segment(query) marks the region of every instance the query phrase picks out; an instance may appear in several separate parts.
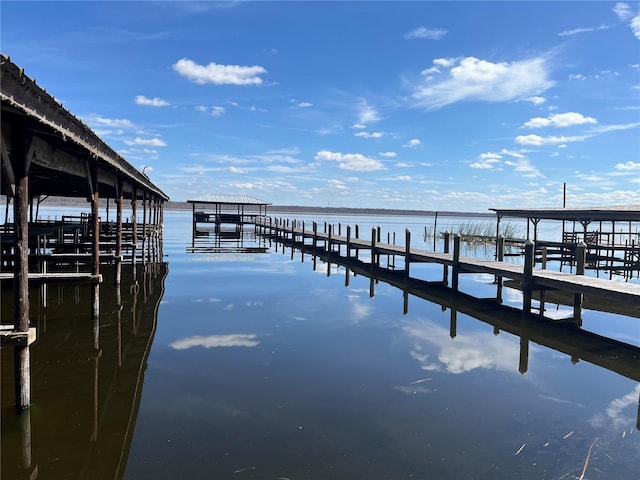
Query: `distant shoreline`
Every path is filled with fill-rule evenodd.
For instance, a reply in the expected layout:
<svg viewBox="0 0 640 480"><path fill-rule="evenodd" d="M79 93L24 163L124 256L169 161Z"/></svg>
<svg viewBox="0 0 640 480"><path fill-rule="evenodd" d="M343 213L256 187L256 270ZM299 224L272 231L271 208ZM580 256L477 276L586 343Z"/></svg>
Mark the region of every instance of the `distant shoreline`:
<svg viewBox="0 0 640 480"><path fill-rule="evenodd" d="M495 213L489 212L484 213L478 212L467 212L423 210L373 208L331 207L298 206L290 205L269 205L267 211L267 215L276 213L279 214L319 214L342 215L394 215L432 217L436 215L450 217L480 217L495 218ZM90 207L89 203L83 199L79 198L52 197L42 202L40 207L62 207L66 206L81 207ZM165 210L192 210L192 205L187 202L167 201L165 204ZM101 207L103 207L105 200L101 200ZM4 206L6 202L2 201L0 205Z"/></svg>

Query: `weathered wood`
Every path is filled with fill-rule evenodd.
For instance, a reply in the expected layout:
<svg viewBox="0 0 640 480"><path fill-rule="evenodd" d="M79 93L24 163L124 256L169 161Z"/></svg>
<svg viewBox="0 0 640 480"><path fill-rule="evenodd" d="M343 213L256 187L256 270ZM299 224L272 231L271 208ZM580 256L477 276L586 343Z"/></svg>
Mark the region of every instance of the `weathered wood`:
<svg viewBox="0 0 640 480"><path fill-rule="evenodd" d="M75 282L79 283L86 282L93 283L98 282L102 282L102 275L94 275L90 273L68 273L29 273L28 278L29 282L33 282L37 283L42 282ZM0 275L0 280L13 280L15 274L3 272Z"/></svg>
<svg viewBox="0 0 640 480"><path fill-rule="evenodd" d="M123 202L124 200L122 188L122 181L118 179L117 184L118 185L116 203L117 207L116 218L116 255L119 259L116 264L115 284L118 285L121 283L122 260L122 245L123 225L122 221L123 209Z"/></svg>
<svg viewBox="0 0 640 480"><path fill-rule="evenodd" d="M14 276L14 303L15 307L14 328L15 332L29 332L29 294L28 281L29 271L28 266L29 232L28 212L29 198L29 183L28 178L29 162L26 156L28 140L26 133L22 129L14 128L11 139L12 153L11 158L16 184L14 203L14 249L16 253ZM23 410L30 405L31 398L30 365L30 353L28 344L14 347L15 389L15 400L17 410Z"/></svg>
<svg viewBox="0 0 640 480"><path fill-rule="evenodd" d="M640 304L640 285L627 282L621 282L581 275L577 276L570 273L538 269L532 269L531 280L531 290L548 289L554 289L565 290L597 296L631 304ZM453 283L452 288L457 291L459 275L465 273L485 273L514 280L521 283L526 279L523 265L487 259L460 256L456 251L456 236L454 236L454 254L432 252L411 248L409 250L410 262L415 263L419 262L440 264L453 268ZM376 254L390 254L402 256L406 256L406 248L402 246L383 244L377 243L377 229L373 227L371 241L360 239L350 239L351 248L371 250L372 258L370 268L374 267ZM260 224L271 227L267 231L276 237L281 229L277 224L273 225L261 219ZM327 239L327 234L316 230L311 236L314 240L314 246L318 242ZM332 235L331 244L346 244L347 238Z"/></svg>
<svg viewBox="0 0 640 480"><path fill-rule="evenodd" d="M13 325L0 325L0 347L27 347L36 341L37 336L36 327L31 327L25 332L13 330Z"/></svg>
<svg viewBox="0 0 640 480"><path fill-rule="evenodd" d="M523 311L530 314L532 301L533 279L534 258L535 246L533 241L527 241L525 245L525 255L524 259L522 288L523 292Z"/></svg>
<svg viewBox="0 0 640 480"><path fill-rule="evenodd" d="M457 233L454 237L454 249L452 261L452 289L457 292L459 289L459 276L461 268L460 265L460 247L461 237Z"/></svg>

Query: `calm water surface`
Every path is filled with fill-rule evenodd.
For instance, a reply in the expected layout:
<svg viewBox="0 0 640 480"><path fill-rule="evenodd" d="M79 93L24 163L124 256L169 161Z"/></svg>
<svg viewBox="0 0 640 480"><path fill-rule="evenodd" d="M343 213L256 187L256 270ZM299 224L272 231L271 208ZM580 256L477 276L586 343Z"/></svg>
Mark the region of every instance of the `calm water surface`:
<svg viewBox="0 0 640 480"><path fill-rule="evenodd" d="M191 212L165 212L165 264L128 269L120 293L105 283L101 289L101 318L98 326L91 321L88 287L49 287L46 308L39 288L31 291L32 317L36 317L40 337L32 348L33 404L29 414L29 435L25 437L25 421L12 413L12 354L2 350L2 478L27 478L36 469L39 478L214 479L513 479L637 479L640 473L640 432L636 429L640 384L624 375L582 360L574 364L567 354L534 341L525 342L501 328L458 312L452 340L452 312L426 300L410 296L408 314L403 314L403 291L379 281L371 298L369 277L351 274L345 287L345 268L304 257L263 240L256 243L270 248L267 253L185 253L191 242ZM583 329L640 346L639 319L585 310ZM414 218L357 218L335 219L360 226L366 239L375 224L396 233L401 244L406 226L419 233L425 225ZM492 278L468 274L461 279L461 290L481 296L496 294ZM441 277L441 267L412 266L412 274L429 280ZM10 318L11 291L3 290L2 317ZM506 288L505 305L518 305L522 296ZM414 236L413 246L431 249L433 240ZM625 371L640 377L639 363L627 362ZM569 307L548 305L559 316L570 316ZM580 349L580 337L567 336L566 343ZM526 373L522 375L522 352L527 350Z"/></svg>

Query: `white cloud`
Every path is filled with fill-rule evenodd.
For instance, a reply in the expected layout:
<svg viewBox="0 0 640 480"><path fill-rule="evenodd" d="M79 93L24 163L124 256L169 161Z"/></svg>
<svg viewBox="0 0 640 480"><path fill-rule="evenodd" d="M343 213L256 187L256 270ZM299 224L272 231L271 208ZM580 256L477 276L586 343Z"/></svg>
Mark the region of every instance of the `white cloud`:
<svg viewBox="0 0 640 480"><path fill-rule="evenodd" d="M448 68L452 67L459 59L455 58L436 58L438 59L434 59L432 63L437 66Z"/></svg>
<svg viewBox="0 0 640 480"><path fill-rule="evenodd" d="M526 177L540 177L544 178L544 176L530 163L528 159L520 159L514 162L510 161L505 161L504 163L506 166L513 167L514 171L521 174Z"/></svg>
<svg viewBox="0 0 640 480"><path fill-rule="evenodd" d="M149 98L143 95L137 95L135 98L135 103L139 105L158 107L168 106L171 104L168 101L157 97Z"/></svg>
<svg viewBox="0 0 640 480"><path fill-rule="evenodd" d="M558 34L558 36L570 36L582 33L586 33L588 32L606 30L612 27L604 24L597 27L578 28L570 30L563 31Z"/></svg>
<svg viewBox="0 0 640 480"><path fill-rule="evenodd" d="M184 338L173 342L169 345L176 350L182 350L200 346L205 348L228 347L254 347L261 343L255 340L257 336L254 334L231 334L229 335L218 335L202 336L198 335Z"/></svg>
<svg viewBox="0 0 640 480"><path fill-rule="evenodd" d="M636 38L640 39L640 15L638 15L633 18L630 23L630 27L632 30Z"/></svg>
<svg viewBox="0 0 640 480"><path fill-rule="evenodd" d="M505 149L502 149L500 153L504 155L507 155L516 158L526 158L524 157L526 156L521 153Z"/></svg>
<svg viewBox="0 0 640 480"><path fill-rule="evenodd" d="M360 102L358 106L358 124L362 124L366 126L367 124L376 122L380 120L378 112L372 106L368 105L367 101L363 99Z"/></svg>
<svg viewBox="0 0 640 480"><path fill-rule="evenodd" d="M417 100L417 105L432 110L460 101L469 101L474 100L492 102L499 102L515 100L540 94L553 86L554 82L548 79L549 74L545 59L541 57L521 61L494 63L472 57L467 57L459 61L450 69L448 78L436 83L427 82L415 89L413 96Z"/></svg>
<svg viewBox="0 0 640 480"><path fill-rule="evenodd" d="M542 137L538 135L528 135L522 136L522 135L515 138L516 143L523 145L539 146L548 145L556 145L563 144L569 142L581 141L589 137L583 136L575 136L571 137L561 136L556 136Z"/></svg>
<svg viewBox="0 0 640 480"><path fill-rule="evenodd" d="M488 153L483 153L478 156L478 162L471 163L470 166L471 168L480 169L493 169L500 163L501 155L495 153L487 152Z"/></svg>
<svg viewBox="0 0 640 480"><path fill-rule="evenodd" d="M407 33L404 36L405 39L423 39L438 40L445 36L449 32L444 29L432 29L424 27L419 27L414 30Z"/></svg>
<svg viewBox="0 0 640 480"><path fill-rule="evenodd" d="M213 106L211 110L211 115L214 116L218 116L223 115L226 111L226 109L224 107L220 106Z"/></svg>
<svg viewBox="0 0 640 480"><path fill-rule="evenodd" d="M126 119L113 119L102 117L98 115L91 115L83 119L90 125L95 125L103 127L120 128L135 128L135 125L130 120Z"/></svg>
<svg viewBox="0 0 640 480"><path fill-rule="evenodd" d="M614 168L617 170L626 171L633 171L640 170L640 162L635 162L629 161L625 163L620 163L616 164Z"/></svg>
<svg viewBox="0 0 640 480"><path fill-rule="evenodd" d="M360 154L332 152L327 150L322 150L317 153L314 160L321 161L335 161L339 163L339 167L346 170L363 171L372 171L379 170L384 168L383 164L378 160Z"/></svg>
<svg viewBox="0 0 640 480"><path fill-rule="evenodd" d="M313 104L309 102L299 102L297 106L301 108L307 108L313 106Z"/></svg>
<svg viewBox="0 0 640 480"><path fill-rule="evenodd" d="M568 113L557 114L553 114L545 118L536 117L531 119L524 124L525 127L532 128L537 128L549 126L562 127L566 127L574 125L591 124L597 123L596 119L592 117L588 117L576 112L566 112Z"/></svg>
<svg viewBox="0 0 640 480"><path fill-rule="evenodd" d="M357 123L353 125L352 124L351 128L358 129L365 129L366 127L366 125L359 123Z"/></svg>
<svg viewBox="0 0 640 480"><path fill-rule="evenodd" d="M156 147L164 147L168 144L161 139L157 138L145 139L137 137L133 140L127 140L124 142L128 145L140 145Z"/></svg>
<svg viewBox="0 0 640 480"><path fill-rule="evenodd" d="M613 7L613 11L617 16L620 20L625 21L630 19L634 16L631 8L628 3L619 2Z"/></svg>
<svg viewBox="0 0 640 480"><path fill-rule="evenodd" d="M338 190L348 190L348 188L343 181L335 179L331 179L326 182L331 186L329 187L331 187Z"/></svg>
<svg viewBox="0 0 640 480"><path fill-rule="evenodd" d="M406 144L402 146L406 147L410 147L411 148L419 146L421 143L422 142L418 139L412 139Z"/></svg>
<svg viewBox="0 0 640 480"><path fill-rule="evenodd" d="M198 84L203 84L210 83L218 85L259 85L263 83L263 79L259 76L268 72L263 66L220 65L212 62L207 65L200 65L189 59L183 58L177 62L172 66L173 70L192 81Z"/></svg>
<svg viewBox="0 0 640 480"><path fill-rule="evenodd" d="M546 102L546 100L544 97L538 96L533 96L525 99L525 100L530 102L535 105L538 105L542 104Z"/></svg>
<svg viewBox="0 0 640 480"><path fill-rule="evenodd" d="M478 156L479 159L484 160L489 160L491 161L500 159L503 157L499 154L494 153L490 152L486 152L488 153L483 153Z"/></svg>
<svg viewBox="0 0 640 480"><path fill-rule="evenodd" d="M358 137L369 138L380 138L385 134L382 132L359 132L354 135Z"/></svg>
<svg viewBox="0 0 640 480"><path fill-rule="evenodd" d="M382 157L389 158L393 158L397 156L397 153L395 152L390 151L388 152L380 152L379 156L380 155Z"/></svg>

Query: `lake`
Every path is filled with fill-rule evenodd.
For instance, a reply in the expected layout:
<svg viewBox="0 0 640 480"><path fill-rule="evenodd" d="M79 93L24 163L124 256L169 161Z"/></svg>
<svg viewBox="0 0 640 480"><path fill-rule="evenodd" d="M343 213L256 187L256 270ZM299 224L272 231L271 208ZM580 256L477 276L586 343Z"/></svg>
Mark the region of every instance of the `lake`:
<svg viewBox="0 0 640 480"><path fill-rule="evenodd" d="M478 319L471 315L473 303L460 303L456 316L439 302L410 296L407 314L403 313L403 291L379 281L372 297L370 279L295 251L259 237L245 240L266 249L265 253L213 253L204 249L191 254L191 211L165 211L164 263L124 267L121 291L113 287L108 266L102 267L101 317L94 323L88 286L31 287L31 317L39 336L31 348L32 405L26 415L17 416L13 409L13 351L2 348L2 479L26 479L36 471L38 478L213 479L635 479L639 476L640 436L638 429L640 360L622 362L617 354L620 342L640 346L640 319L585 309L582 332L542 333L535 324L522 326L506 308L523 300L519 291L505 288L504 305ZM414 232L412 247L432 249L434 240L420 235L434 220L414 217L301 217L309 226L312 220L361 225L361 237L368 238L374 225L403 243L405 227ZM461 276L461 290L484 298L494 291L493 279L485 275ZM2 286L2 323L11 323L12 291L5 281ZM441 267L412 265L412 275L440 276ZM570 316L571 307L547 303L550 317ZM493 255L493 248L474 247L474 255ZM511 327L527 333L526 337L508 333ZM439 226L459 221L439 218Z"/></svg>

